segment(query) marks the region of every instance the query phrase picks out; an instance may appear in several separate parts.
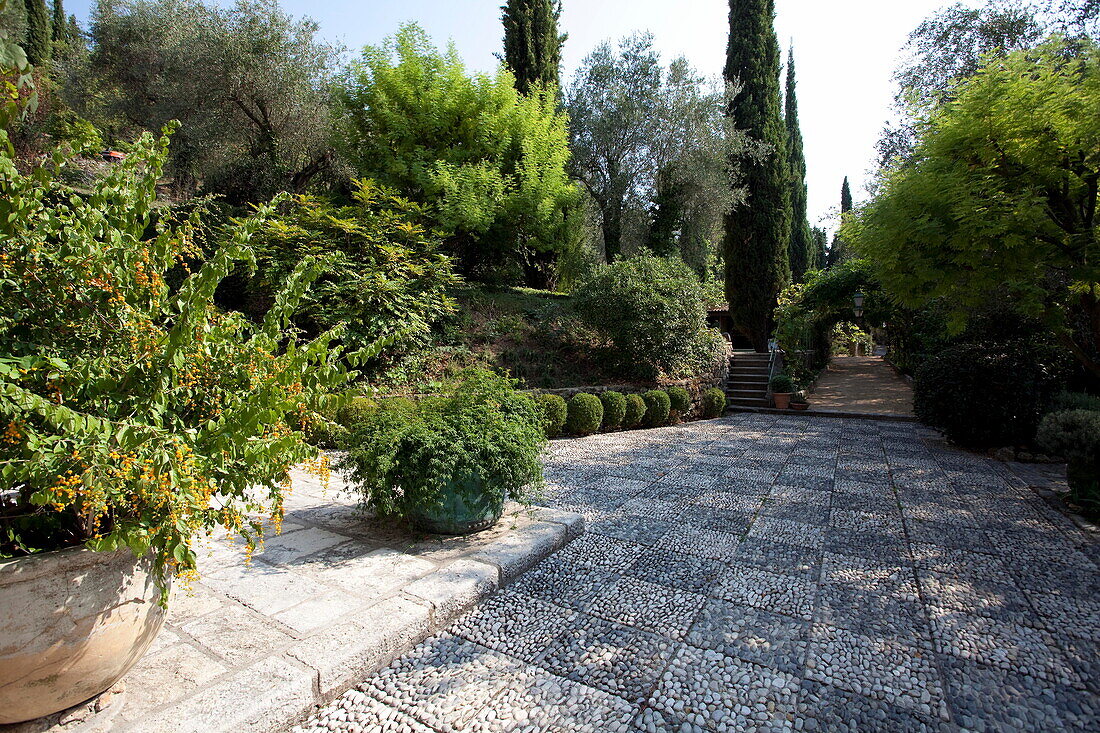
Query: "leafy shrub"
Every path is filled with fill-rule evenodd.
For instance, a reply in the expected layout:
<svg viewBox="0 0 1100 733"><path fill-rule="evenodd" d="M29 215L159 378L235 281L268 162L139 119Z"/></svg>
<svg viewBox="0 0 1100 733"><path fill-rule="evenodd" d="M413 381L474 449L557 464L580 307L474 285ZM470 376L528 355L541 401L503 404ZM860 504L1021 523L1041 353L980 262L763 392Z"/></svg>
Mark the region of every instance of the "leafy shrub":
<svg viewBox="0 0 1100 733"><path fill-rule="evenodd" d="M194 535L219 526L241 534L254 547L264 515L281 520L284 483L292 466L318 455L303 439L303 415L332 409L331 391L343 389L351 376L335 362L341 352L330 345L343 331L337 329L303 343L286 321L318 270L314 260L299 262L261 323L214 307L214 289L235 263L251 263L251 238L270 211L234 224L215 253L176 287L169 287L165 275L182 260L193 258L194 218L180 224L156 209L156 187L168 151L168 137L143 136L126 161L119 163L85 195L52 178L66 159L23 176L12 162L5 132L0 130L0 423L6 429L0 448L4 486L17 489L0 500L0 557L83 543L97 552L129 547L136 556L152 553L159 576L195 570Z"/></svg>
<svg viewBox="0 0 1100 733"><path fill-rule="evenodd" d="M684 387L678 386L672 386L667 391L670 399L671 409L681 416L689 412L692 406L692 400L690 394Z"/></svg>
<svg viewBox="0 0 1100 733"><path fill-rule="evenodd" d="M279 207L279 217L268 221L257 234L258 274L250 283L249 304L270 302L272 293L302 259L315 256L325 265L312 290L295 313L295 322L308 333L317 333L340 323L349 323L347 341L356 348L397 332L426 334L430 325L454 309L454 303L446 290L458 282L451 259L439 253L440 241L420 224L423 210L388 189L367 180L355 182L351 205L337 206L321 197L299 196Z"/></svg>
<svg viewBox="0 0 1100 733"><path fill-rule="evenodd" d="M602 427L607 430L613 430L622 427L626 415L627 403L626 397L621 393L614 391L606 391L599 396L603 406L603 422Z"/></svg>
<svg viewBox="0 0 1100 733"><path fill-rule="evenodd" d="M914 407L916 415L924 422L943 431L950 440L965 447L980 448L1027 444L1032 441L1043 409L1050 401L1059 379L1059 373L1044 356L1026 343L1012 341L1002 343L988 342L951 346L926 359L916 373L914 380Z"/></svg>
<svg viewBox="0 0 1100 733"><path fill-rule="evenodd" d="M340 464L360 493L363 506L381 516L395 516L408 519L441 506L447 484L469 486L471 476L480 480L479 495L466 497L470 503L502 503L506 497L523 502L542 482L541 454L546 441L543 429L543 416L533 399L515 390L513 381L483 370L470 370L447 394L428 396L416 404L406 400L385 400L347 437L348 453Z"/></svg>
<svg viewBox="0 0 1100 733"><path fill-rule="evenodd" d="M581 393L574 396L568 404L567 429L572 434L582 436L590 435L598 431L602 423L603 417L603 405L599 397L586 393Z"/></svg>
<svg viewBox="0 0 1100 733"><path fill-rule="evenodd" d="M644 418L647 410L647 404L641 395L635 394L630 394L625 396L626 404L622 424L624 428L633 428L638 426Z"/></svg>
<svg viewBox="0 0 1100 733"><path fill-rule="evenodd" d="M706 312L701 287L695 274L681 261L648 256L619 260L603 268L581 285L574 295L574 308L581 318L612 344L614 361L623 372L650 378L664 373L670 376L694 376L703 366L697 362L698 338L705 333Z"/></svg>
<svg viewBox="0 0 1100 733"><path fill-rule="evenodd" d="M662 390L649 390L643 396L646 407L644 419L644 425L647 427L655 427L663 425L667 423L670 415L671 403L668 393Z"/></svg>
<svg viewBox="0 0 1100 733"><path fill-rule="evenodd" d="M704 417L711 418L715 418L720 416L725 412L727 399L725 393L719 388L713 387L706 390L702 396L702 413Z"/></svg>
<svg viewBox="0 0 1100 733"><path fill-rule="evenodd" d="M1067 459L1067 476L1072 498L1079 503L1093 509L1100 508L1100 412L1079 409L1050 413L1042 419L1037 432L1037 442L1045 450Z"/></svg>
<svg viewBox="0 0 1100 733"><path fill-rule="evenodd" d="M325 449L333 449L339 447L349 433L347 428L321 415L313 414L308 420L304 432L306 441L311 445Z"/></svg>
<svg viewBox="0 0 1100 733"><path fill-rule="evenodd" d="M773 376L769 383L770 390L774 393L793 393L795 385L792 379L789 375L780 373Z"/></svg>
<svg viewBox="0 0 1100 733"><path fill-rule="evenodd" d="M1096 412L1100 412L1100 396L1085 393L1075 392L1060 392L1054 398L1050 407L1050 412L1073 410L1084 410Z"/></svg>
<svg viewBox="0 0 1100 733"><path fill-rule="evenodd" d="M364 397L354 397L346 404L337 410L333 419L336 424L350 430L369 417L370 413L377 407L377 403L372 399Z"/></svg>
<svg viewBox="0 0 1100 733"><path fill-rule="evenodd" d="M567 420L567 403L561 396L552 394L540 394L535 398L542 414L542 424L547 437L553 438L560 436Z"/></svg>

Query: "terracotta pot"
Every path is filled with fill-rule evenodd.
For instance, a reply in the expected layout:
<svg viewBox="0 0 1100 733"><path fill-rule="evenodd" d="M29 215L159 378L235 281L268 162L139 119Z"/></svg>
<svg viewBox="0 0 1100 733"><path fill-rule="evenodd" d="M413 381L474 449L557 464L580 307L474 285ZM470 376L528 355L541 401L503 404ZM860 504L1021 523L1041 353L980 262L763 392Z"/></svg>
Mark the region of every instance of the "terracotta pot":
<svg viewBox="0 0 1100 733"><path fill-rule="evenodd" d="M790 403L790 407L795 410L803 411L808 409L809 405L808 403L795 403Z"/></svg>
<svg viewBox="0 0 1100 733"><path fill-rule="evenodd" d="M140 659L161 628L167 612L159 605L160 589L151 573L151 559L136 560L129 549L100 554L79 547L0 561L0 724L26 721L66 709L106 691Z"/></svg>
<svg viewBox="0 0 1100 733"><path fill-rule="evenodd" d="M773 397L774 404L777 409L788 409L792 393L773 393L772 397Z"/></svg>

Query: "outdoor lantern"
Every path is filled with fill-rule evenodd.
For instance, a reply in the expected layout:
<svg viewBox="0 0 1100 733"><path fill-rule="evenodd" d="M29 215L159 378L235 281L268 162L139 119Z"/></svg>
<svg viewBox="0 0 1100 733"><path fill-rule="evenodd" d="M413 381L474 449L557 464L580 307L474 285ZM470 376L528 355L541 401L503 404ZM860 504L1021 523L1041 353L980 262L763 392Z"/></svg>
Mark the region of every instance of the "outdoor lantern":
<svg viewBox="0 0 1100 733"><path fill-rule="evenodd" d="M854 309L854 313L857 318L862 317L865 295L861 292L857 292L853 297Z"/></svg>

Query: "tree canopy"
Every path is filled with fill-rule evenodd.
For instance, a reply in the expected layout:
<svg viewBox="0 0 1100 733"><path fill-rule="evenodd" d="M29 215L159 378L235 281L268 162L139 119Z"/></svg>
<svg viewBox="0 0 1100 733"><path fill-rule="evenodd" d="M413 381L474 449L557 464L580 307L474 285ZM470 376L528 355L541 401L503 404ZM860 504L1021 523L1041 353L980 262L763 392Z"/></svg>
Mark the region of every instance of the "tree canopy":
<svg viewBox="0 0 1100 733"><path fill-rule="evenodd" d="M502 22L504 26L504 61L515 77L517 89L523 94L529 94L534 85L561 87L559 81L562 47L568 35L558 33L558 23L561 13L561 2L550 0L508 0L502 9Z"/></svg>
<svg viewBox="0 0 1100 733"><path fill-rule="evenodd" d="M963 327L969 313L993 296L1008 296L1024 314L1045 317L1078 360L1094 374L1100 374L1095 348L1100 342L1100 267L1100 234L1096 212L1100 157L1100 52L1095 42L1053 39L1035 49L988 59L987 66L955 88L955 101L932 110L920 124L912 162L888 173L875 197L844 222L841 235L861 255L871 259L885 288L905 305L919 306L940 298L951 309L955 329Z"/></svg>
<svg viewBox="0 0 1100 733"><path fill-rule="evenodd" d="M804 151L804 145L798 116L797 89L793 45L789 52L786 73L784 117L787 134L787 157L789 169L791 197L791 232L789 248L789 256L792 278L801 282L807 270L813 267L812 238L808 215L808 194L806 182L807 169Z"/></svg>
<svg viewBox="0 0 1100 733"><path fill-rule="evenodd" d="M525 96L518 93L512 73L503 67L493 75L469 74L453 47L444 53L438 50L419 26L410 23L379 47L368 47L344 78L338 97L344 112L339 136L344 157L358 174L368 177L425 207L432 225L446 233L445 245L457 259L463 274L479 279L512 278L508 268L520 268L527 284L544 287L554 281L557 257L579 245L580 192L565 171L569 156L566 122L552 91L542 90Z"/></svg>

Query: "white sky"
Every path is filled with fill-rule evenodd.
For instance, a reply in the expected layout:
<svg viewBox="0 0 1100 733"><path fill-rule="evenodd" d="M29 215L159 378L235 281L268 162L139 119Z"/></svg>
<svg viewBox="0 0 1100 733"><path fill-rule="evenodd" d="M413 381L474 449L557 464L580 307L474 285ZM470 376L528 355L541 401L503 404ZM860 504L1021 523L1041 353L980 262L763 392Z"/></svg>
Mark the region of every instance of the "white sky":
<svg viewBox="0 0 1100 733"><path fill-rule="evenodd" d="M782 47L794 40L801 124L806 146L811 223L833 226L843 177L849 176L856 201L864 197L863 184L874 160L874 144L890 110L893 93L891 76L907 35L924 18L951 0L777 0L777 31ZM665 62L684 54L704 75L721 75L728 33L728 0L563 0L562 29L570 35L564 50L563 78L568 80L582 59L603 39L618 39L637 31L651 30ZM322 35L357 51L362 45L379 43L404 21L417 20L440 46L452 38L469 68L486 71L494 69L503 31L499 21L501 0L281 0L291 14L312 16L320 24ZM66 6L85 20L90 0L70 0ZM962 0L966 5L979 5L981 0Z"/></svg>

